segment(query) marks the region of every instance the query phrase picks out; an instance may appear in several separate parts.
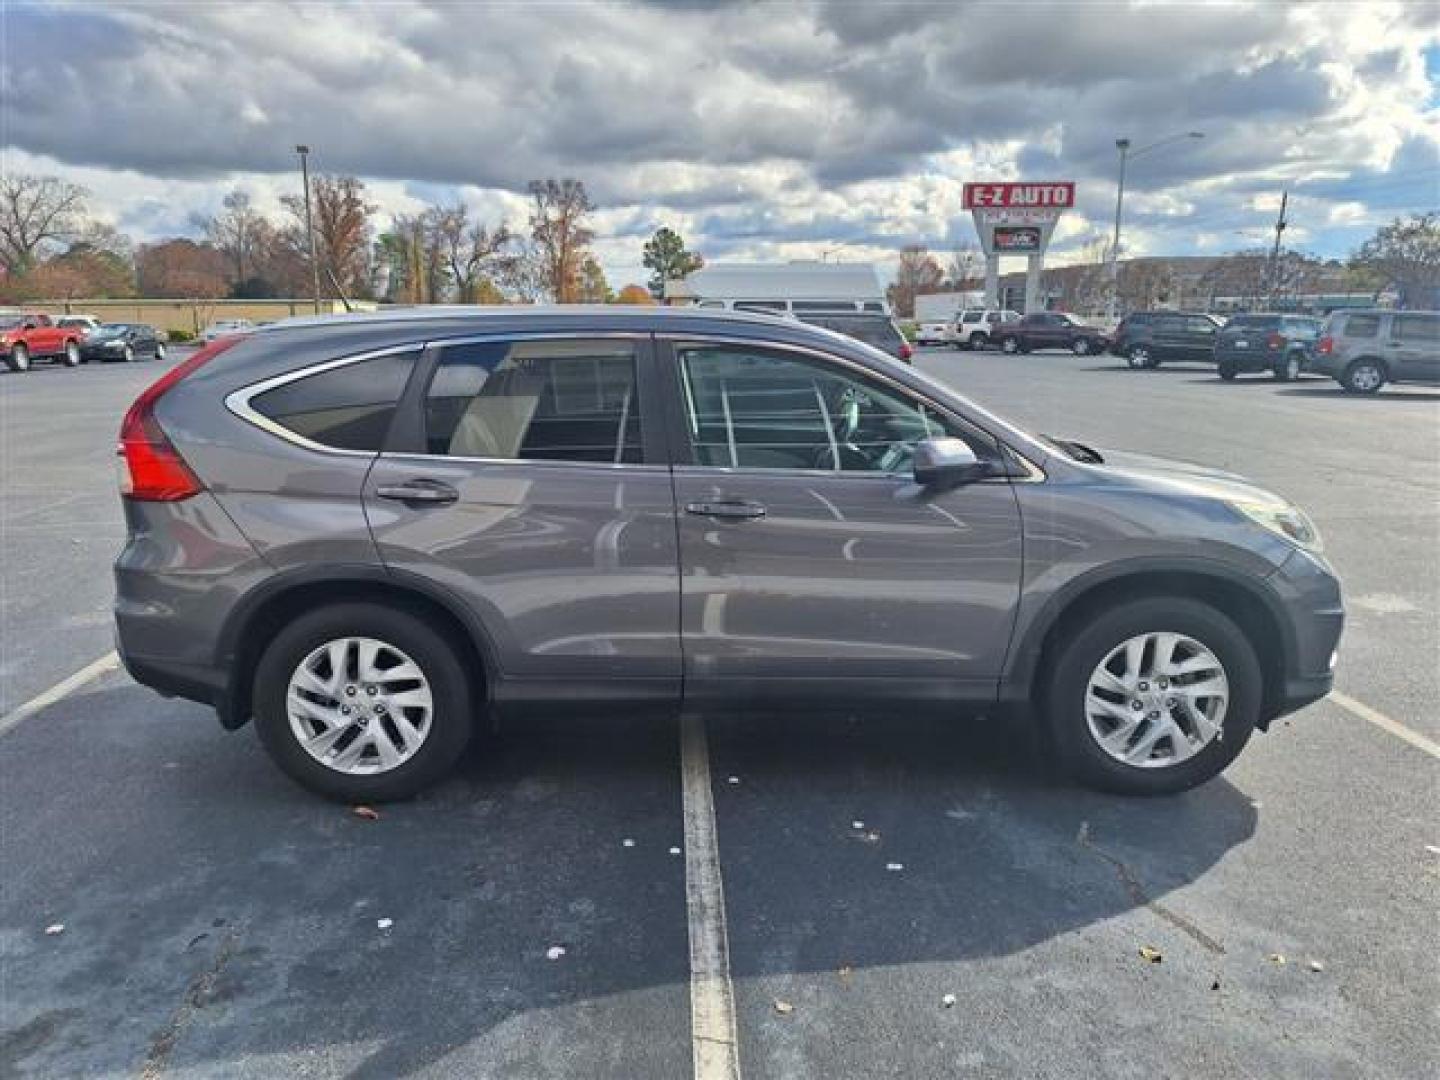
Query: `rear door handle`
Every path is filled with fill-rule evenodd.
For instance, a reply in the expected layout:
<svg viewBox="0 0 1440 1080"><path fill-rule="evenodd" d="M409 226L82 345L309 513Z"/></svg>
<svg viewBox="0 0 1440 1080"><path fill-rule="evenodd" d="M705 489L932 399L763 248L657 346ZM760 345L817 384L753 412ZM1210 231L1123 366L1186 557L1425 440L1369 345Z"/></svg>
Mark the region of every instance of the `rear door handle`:
<svg viewBox="0 0 1440 1080"><path fill-rule="evenodd" d="M687 513L699 516L732 519L754 519L764 517L767 509L761 504L739 501L718 501L716 502L693 502L686 505L685 509Z"/></svg>
<svg viewBox="0 0 1440 1080"><path fill-rule="evenodd" d="M430 479L417 479L398 484L377 486L376 493L378 497L414 505L443 505L456 502L459 496L458 491L448 484Z"/></svg>

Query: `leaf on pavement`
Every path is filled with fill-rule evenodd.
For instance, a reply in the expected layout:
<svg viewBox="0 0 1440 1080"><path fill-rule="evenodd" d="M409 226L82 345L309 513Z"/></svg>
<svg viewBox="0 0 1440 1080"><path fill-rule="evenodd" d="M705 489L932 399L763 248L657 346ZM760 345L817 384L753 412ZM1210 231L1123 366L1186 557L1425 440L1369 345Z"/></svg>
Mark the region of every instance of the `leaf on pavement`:
<svg viewBox="0 0 1440 1080"><path fill-rule="evenodd" d="M359 818L370 821L378 821L381 815L371 807L363 805L357 805L352 808L352 814Z"/></svg>
<svg viewBox="0 0 1440 1080"><path fill-rule="evenodd" d="M1157 949L1147 945L1142 945L1138 951L1140 957L1150 963L1161 963L1163 960L1163 954Z"/></svg>

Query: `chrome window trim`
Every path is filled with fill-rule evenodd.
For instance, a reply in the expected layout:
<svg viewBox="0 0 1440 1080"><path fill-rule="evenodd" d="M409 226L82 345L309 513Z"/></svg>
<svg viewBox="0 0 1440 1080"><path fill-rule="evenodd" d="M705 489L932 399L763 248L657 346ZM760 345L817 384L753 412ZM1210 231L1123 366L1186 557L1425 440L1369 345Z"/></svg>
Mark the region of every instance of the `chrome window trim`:
<svg viewBox="0 0 1440 1080"><path fill-rule="evenodd" d="M285 386L302 379L361 362L393 355L416 353L418 363L425 347L423 343L413 342L320 362L274 376L231 392L223 399L226 409L244 421L292 444L312 451L339 456L374 458L380 451L365 451L334 447L314 441L291 430L258 412L252 404L253 399L263 393Z"/></svg>
<svg viewBox="0 0 1440 1080"><path fill-rule="evenodd" d="M822 361L836 363L862 376L875 379L902 396L919 402L941 415L985 432L1021 463L1028 473L1026 477L993 477L976 483L1018 482L1025 483L1043 482L1047 478L1042 468L1001 437L988 431L984 426L883 373L844 356L803 345L766 339L703 334L680 334L657 332L656 337L666 339L679 358L679 350L687 344L739 345L776 351L788 351ZM710 473L718 472L752 474L767 472L776 475L796 475L842 477L906 477L909 473L891 473L851 470L778 469L769 467L713 466L690 463L676 468L704 470Z"/></svg>
<svg viewBox="0 0 1440 1080"><path fill-rule="evenodd" d="M530 468L560 468L605 471L638 471L660 473L669 473L670 466L646 463L621 463L576 461L549 459L501 458L429 454L411 451L381 451L378 459L387 461L408 460L431 462L450 462Z"/></svg>

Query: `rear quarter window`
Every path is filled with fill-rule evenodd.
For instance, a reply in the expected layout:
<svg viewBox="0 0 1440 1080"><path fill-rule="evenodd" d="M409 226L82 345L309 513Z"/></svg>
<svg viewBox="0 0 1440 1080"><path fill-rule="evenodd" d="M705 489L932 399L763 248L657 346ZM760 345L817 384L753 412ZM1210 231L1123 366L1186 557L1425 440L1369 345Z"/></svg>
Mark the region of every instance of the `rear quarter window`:
<svg viewBox="0 0 1440 1080"><path fill-rule="evenodd" d="M1394 316L1395 324L1394 337L1399 340L1410 342L1435 343L1440 341L1440 315L1433 313L1401 313Z"/></svg>
<svg viewBox="0 0 1440 1080"><path fill-rule="evenodd" d="M1347 317L1340 332L1346 338L1374 339L1378 333L1380 318L1378 314L1355 314Z"/></svg>
<svg viewBox="0 0 1440 1080"><path fill-rule="evenodd" d="M399 401L419 355L419 349L360 360L302 377L252 397L248 405L257 413L294 435L328 448L378 453L382 449Z"/></svg>

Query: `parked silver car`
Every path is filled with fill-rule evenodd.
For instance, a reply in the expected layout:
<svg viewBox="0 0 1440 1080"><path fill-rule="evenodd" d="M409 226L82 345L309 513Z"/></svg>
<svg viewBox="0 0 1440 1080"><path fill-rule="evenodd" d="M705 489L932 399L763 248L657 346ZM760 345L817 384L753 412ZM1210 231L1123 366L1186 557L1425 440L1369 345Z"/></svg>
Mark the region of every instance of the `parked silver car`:
<svg viewBox="0 0 1440 1080"><path fill-rule="evenodd" d="M1338 312L1328 317L1310 362L1309 371L1331 375L1350 393L1374 394L1387 382L1440 383L1440 312L1371 310Z"/></svg>
<svg viewBox="0 0 1440 1080"><path fill-rule="evenodd" d="M1028 434L860 341L792 320L689 308L416 309L288 322L204 347L144 393L126 416L121 435L127 542L116 563L118 644L128 669L141 684L213 704L228 729L254 718L265 746L290 776L324 795L354 801L406 797L442 776L462 752L481 713L540 703L605 706L921 707L1039 713L1064 764L1083 781L1122 792L1171 793L1212 778L1240 752L1253 730L1329 692L1343 617L1339 587L1305 514L1235 475Z"/></svg>

